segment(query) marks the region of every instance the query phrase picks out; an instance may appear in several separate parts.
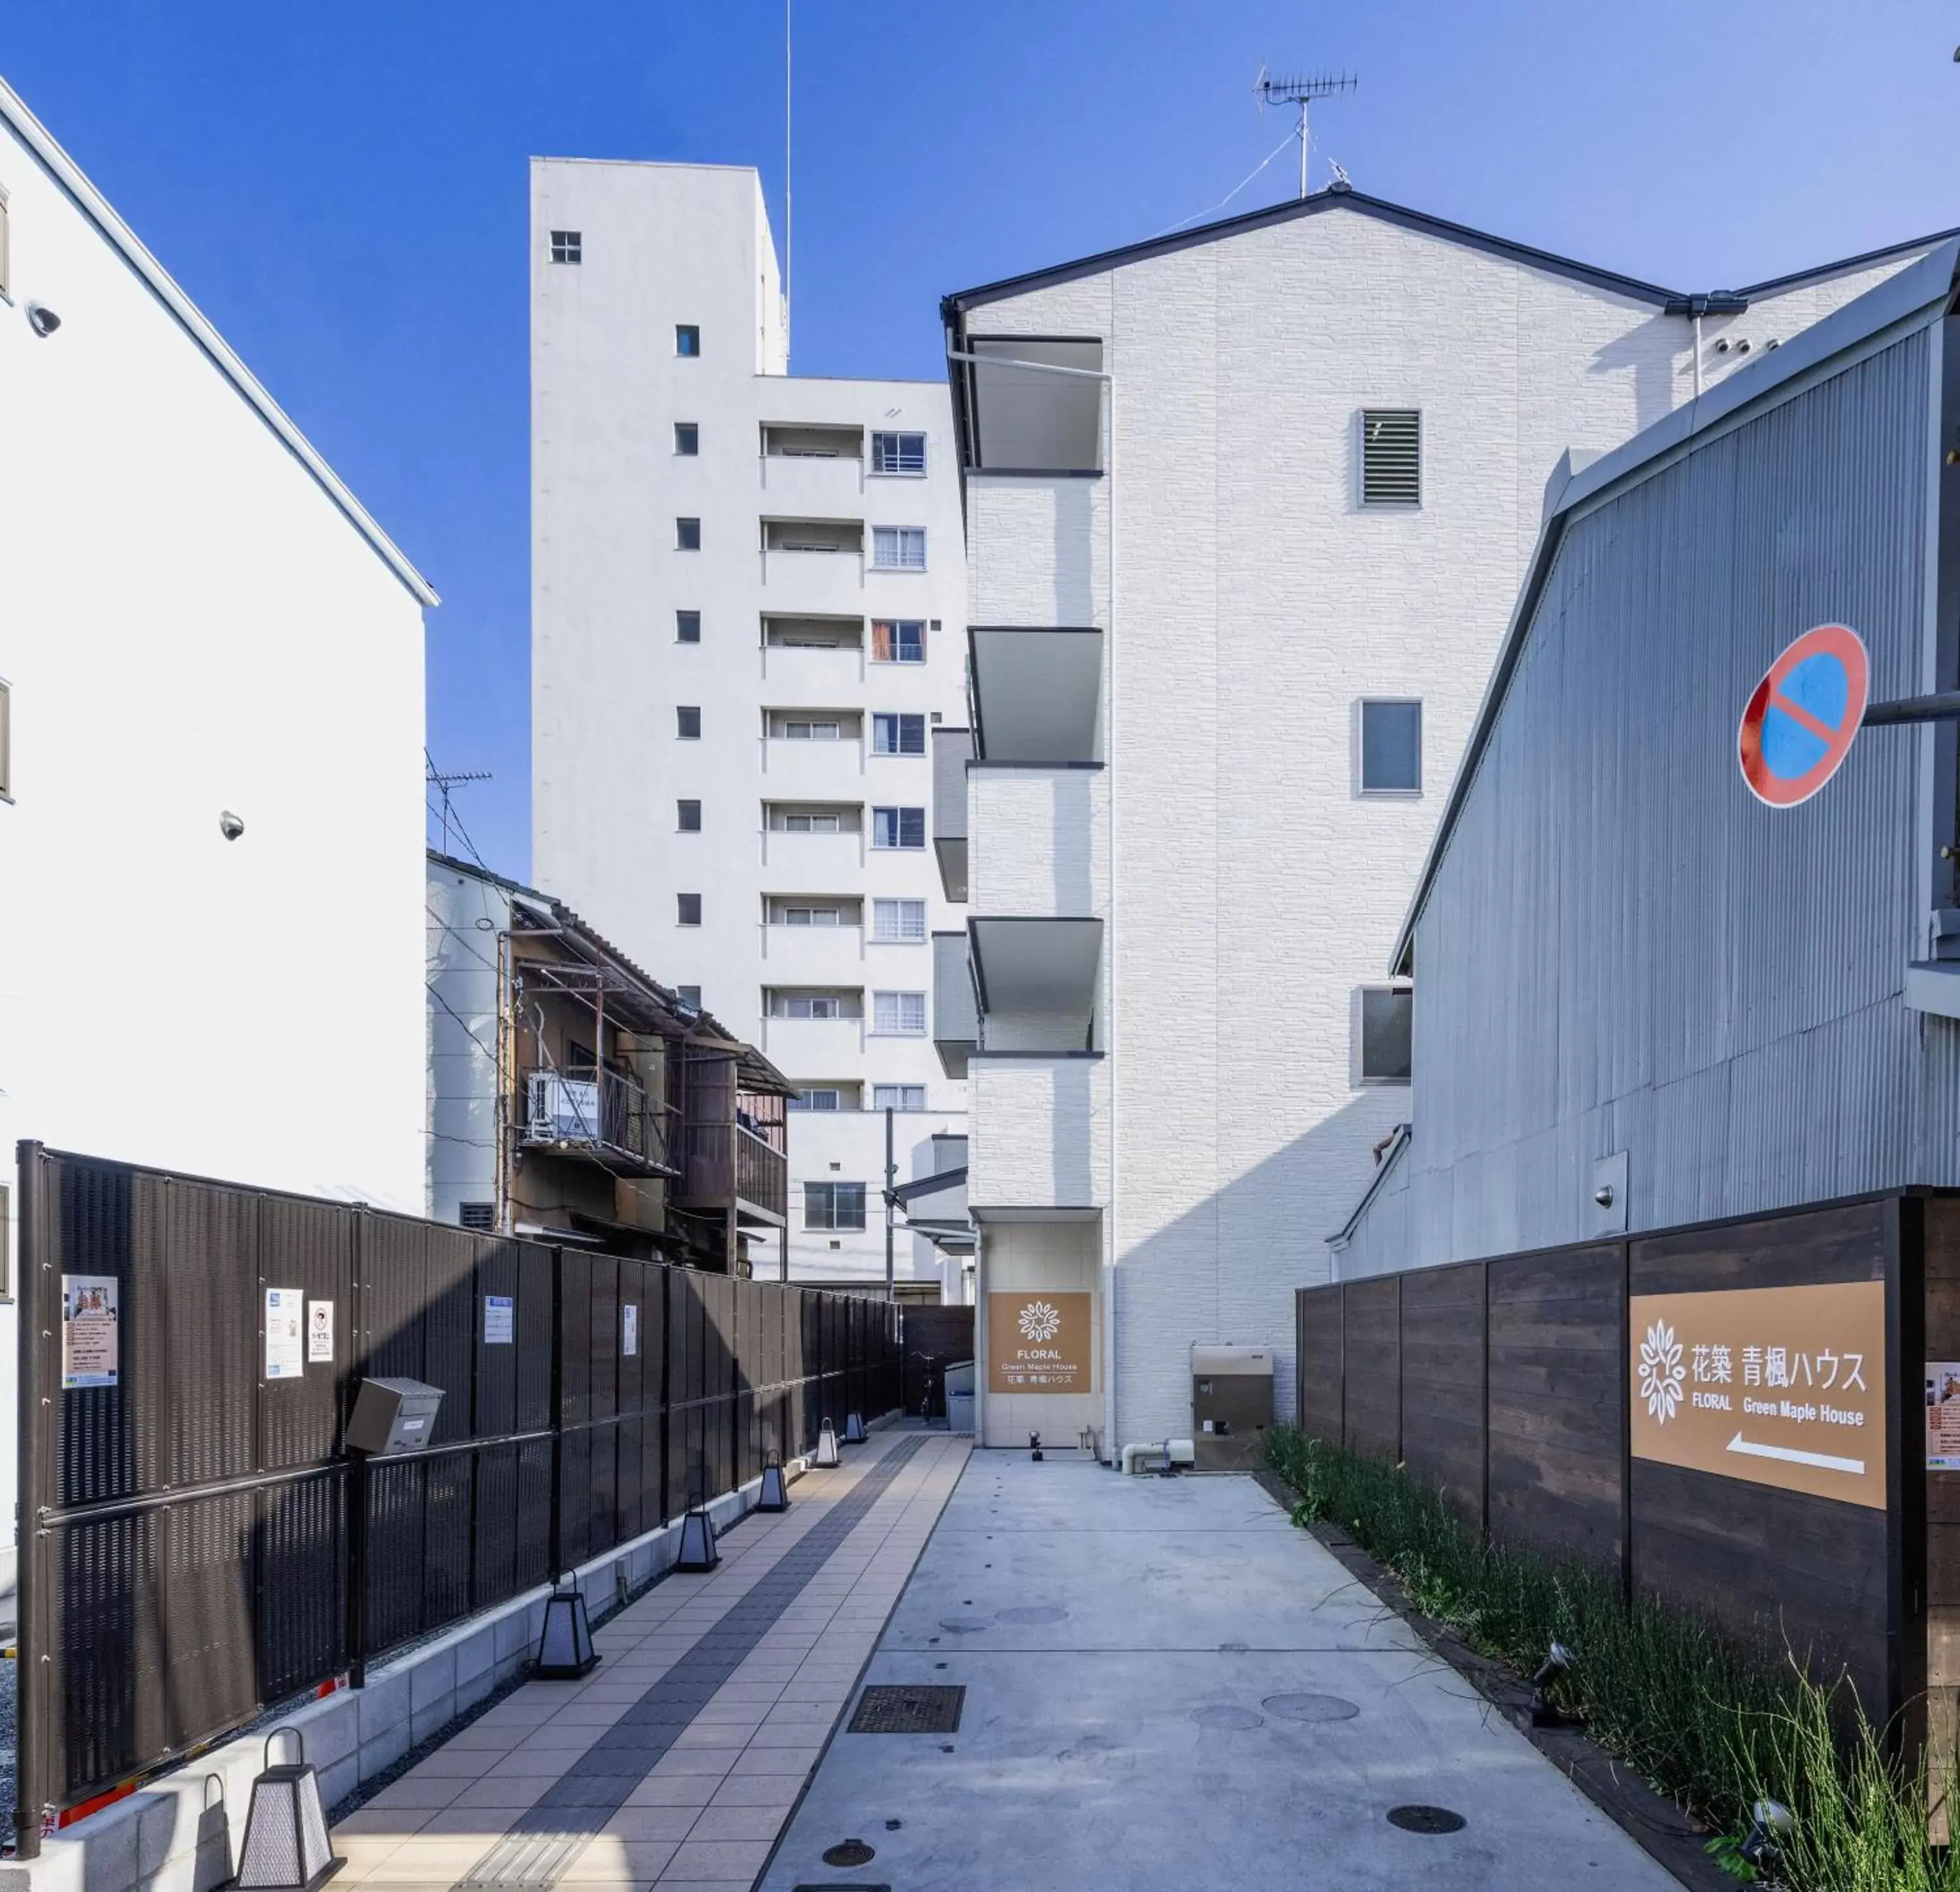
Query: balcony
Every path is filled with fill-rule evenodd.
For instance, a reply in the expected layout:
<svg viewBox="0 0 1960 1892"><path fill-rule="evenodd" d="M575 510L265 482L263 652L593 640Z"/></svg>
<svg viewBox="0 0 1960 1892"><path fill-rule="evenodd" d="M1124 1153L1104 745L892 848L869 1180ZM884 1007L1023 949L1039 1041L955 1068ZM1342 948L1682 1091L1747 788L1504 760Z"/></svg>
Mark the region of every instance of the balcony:
<svg viewBox="0 0 1960 1892"><path fill-rule="evenodd" d="M1048 917L1102 914L1108 905L1108 782L1100 766L1011 766L982 763L967 771L967 897L975 914Z"/></svg>
<svg viewBox="0 0 1960 1892"><path fill-rule="evenodd" d="M979 1041L978 1021L972 983L968 936L964 930L933 933L933 1039L943 1068L949 1076L963 1079L968 1076L968 1059Z"/></svg>
<svg viewBox="0 0 1960 1892"><path fill-rule="evenodd" d="M814 1081L854 1071L863 1054L865 1021L861 1016L839 1019L794 1019L772 1016L762 1019L762 1048L768 1057L792 1080L800 1083Z"/></svg>
<svg viewBox="0 0 1960 1892"><path fill-rule="evenodd" d="M975 752L991 763L1080 764L1101 760L1101 694L1103 636L1099 629L1088 628L1037 628L976 625L969 629L969 692L974 720Z"/></svg>
<svg viewBox="0 0 1960 1892"><path fill-rule="evenodd" d="M1094 917L975 917L968 924L973 981L980 1013L980 1045L983 1052L1067 1054L1100 1049L1099 1010L1102 921Z"/></svg>
<svg viewBox="0 0 1960 1892"><path fill-rule="evenodd" d="M1106 1064L1092 1056L982 1054L974 1056L969 1072L969 1204L983 1219L989 1210L1092 1210L1106 1206L1109 1169Z"/></svg>
<svg viewBox="0 0 1960 1892"><path fill-rule="evenodd" d="M773 511L823 513L858 504L864 487L864 432L861 427L764 425L758 472L761 488Z"/></svg>
<svg viewBox="0 0 1960 1892"><path fill-rule="evenodd" d="M684 1178L678 1199L682 1206L698 1207L732 1205L740 1217L780 1226L787 1220L788 1167L786 1154L765 1138L737 1123L689 1123L684 1127Z"/></svg>
<svg viewBox="0 0 1960 1892"><path fill-rule="evenodd" d="M866 984L864 936L862 924L802 924L775 923L761 927L764 978L770 985L856 988Z"/></svg>
<svg viewBox="0 0 1960 1892"><path fill-rule="evenodd" d="M932 840L945 897L952 902L963 902L968 898L968 784L966 765L974 754L973 733L969 729L940 727L931 730L932 781Z"/></svg>
<svg viewBox="0 0 1960 1892"><path fill-rule="evenodd" d="M765 827L762 834L762 857L772 886L784 891L809 891L827 886L851 886L863 867L865 835L859 830L832 832L807 832ZM854 804L851 809L853 817L861 819L861 811Z"/></svg>
<svg viewBox="0 0 1960 1892"><path fill-rule="evenodd" d="M862 744L854 726L846 724L848 733L835 739L810 739L771 736L762 744L762 776L765 795L770 801L803 803L863 800L864 762Z"/></svg>
<svg viewBox="0 0 1960 1892"><path fill-rule="evenodd" d="M771 611L840 616L861 616L865 565L864 532L861 521L855 519L765 517L762 522L762 579Z"/></svg>
<svg viewBox="0 0 1960 1892"><path fill-rule="evenodd" d="M595 1076L568 1077L552 1070L533 1070L525 1073L520 1122L523 1148L571 1157L585 1157L609 1169L648 1177L678 1175L673 1161L673 1113L670 1107L650 1098L642 1086L622 1074L603 1070Z"/></svg>

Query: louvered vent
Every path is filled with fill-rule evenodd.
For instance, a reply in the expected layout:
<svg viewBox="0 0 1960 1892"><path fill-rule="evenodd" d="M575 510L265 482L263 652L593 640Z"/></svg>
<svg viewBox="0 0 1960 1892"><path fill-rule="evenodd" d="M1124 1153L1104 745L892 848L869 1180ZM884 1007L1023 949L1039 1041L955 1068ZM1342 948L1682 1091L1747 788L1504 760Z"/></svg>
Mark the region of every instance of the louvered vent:
<svg viewBox="0 0 1960 1892"><path fill-rule="evenodd" d="M1418 410L1364 410L1363 413L1363 502L1367 504L1414 506L1421 503L1421 415Z"/></svg>

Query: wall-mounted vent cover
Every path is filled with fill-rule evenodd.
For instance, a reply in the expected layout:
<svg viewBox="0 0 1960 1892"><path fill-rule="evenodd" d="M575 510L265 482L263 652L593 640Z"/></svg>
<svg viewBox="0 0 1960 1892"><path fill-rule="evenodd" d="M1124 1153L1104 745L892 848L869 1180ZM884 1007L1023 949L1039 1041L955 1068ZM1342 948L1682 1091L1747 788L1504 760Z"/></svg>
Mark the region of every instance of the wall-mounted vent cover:
<svg viewBox="0 0 1960 1892"><path fill-rule="evenodd" d="M1421 504L1421 414L1419 410L1364 410L1361 416L1363 456L1362 498L1363 504L1416 506Z"/></svg>

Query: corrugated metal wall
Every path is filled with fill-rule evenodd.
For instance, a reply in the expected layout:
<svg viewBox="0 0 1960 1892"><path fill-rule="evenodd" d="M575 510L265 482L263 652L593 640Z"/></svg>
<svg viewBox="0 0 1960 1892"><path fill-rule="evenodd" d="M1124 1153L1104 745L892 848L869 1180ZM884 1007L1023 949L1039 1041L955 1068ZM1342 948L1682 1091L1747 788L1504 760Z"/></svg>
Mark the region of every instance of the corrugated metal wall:
<svg viewBox="0 0 1960 1892"><path fill-rule="evenodd" d="M1816 623L1842 621L1866 641L1875 700L1925 688L1933 327L1907 334L1608 495L1568 522L1497 721L1416 932L1414 1137L1339 1258L1343 1277L1576 1241L1592 1232L1593 1160L1628 1150L1631 1226L1650 1229L1913 1183L1960 1182L1955 1026L1904 1008L1904 968L1925 952L1917 779L1922 743L1952 739L1903 729L1867 732L1827 791L1790 812L1758 805L1739 777L1734 739L1742 703L1780 647Z"/></svg>

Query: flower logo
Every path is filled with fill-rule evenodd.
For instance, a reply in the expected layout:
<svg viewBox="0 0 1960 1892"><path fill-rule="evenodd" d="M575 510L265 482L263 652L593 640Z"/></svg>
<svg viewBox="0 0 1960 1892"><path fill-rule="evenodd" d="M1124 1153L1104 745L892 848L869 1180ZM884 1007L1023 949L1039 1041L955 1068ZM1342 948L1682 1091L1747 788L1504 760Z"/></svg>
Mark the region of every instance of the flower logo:
<svg viewBox="0 0 1960 1892"><path fill-rule="evenodd" d="M1058 1309L1045 1301L1036 1300L1023 1305L1017 1319L1022 1337L1035 1343L1045 1343L1055 1338L1062 1322Z"/></svg>
<svg viewBox="0 0 1960 1892"><path fill-rule="evenodd" d="M1682 1364L1683 1349L1674 1331L1662 1321L1656 1321L1647 1331L1639 1351L1640 1389L1650 1415L1663 1424L1674 1417L1681 1400L1685 1376Z"/></svg>

